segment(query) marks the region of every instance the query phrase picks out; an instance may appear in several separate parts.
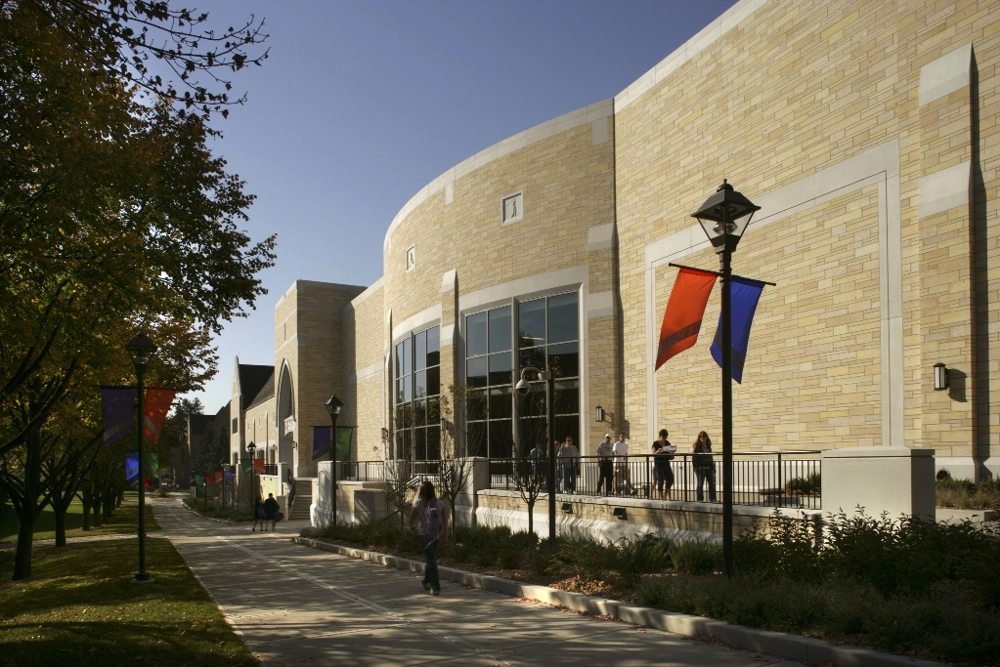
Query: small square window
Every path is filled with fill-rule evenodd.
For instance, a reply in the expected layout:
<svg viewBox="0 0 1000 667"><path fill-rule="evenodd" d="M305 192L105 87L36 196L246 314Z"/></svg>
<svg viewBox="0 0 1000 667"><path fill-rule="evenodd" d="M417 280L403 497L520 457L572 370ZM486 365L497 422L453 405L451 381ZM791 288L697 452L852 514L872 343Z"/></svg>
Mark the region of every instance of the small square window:
<svg viewBox="0 0 1000 667"><path fill-rule="evenodd" d="M519 192L503 198L501 216L502 224L507 224L519 221L523 219L523 193Z"/></svg>
<svg viewBox="0 0 1000 667"><path fill-rule="evenodd" d="M406 270L408 271L412 270L415 266L415 245L411 245L406 251Z"/></svg>

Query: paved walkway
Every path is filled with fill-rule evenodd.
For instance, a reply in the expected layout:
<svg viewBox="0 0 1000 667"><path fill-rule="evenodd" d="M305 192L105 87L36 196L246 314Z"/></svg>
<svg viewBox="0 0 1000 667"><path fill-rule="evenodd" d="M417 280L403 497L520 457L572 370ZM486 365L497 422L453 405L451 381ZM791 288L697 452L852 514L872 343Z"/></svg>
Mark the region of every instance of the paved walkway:
<svg viewBox="0 0 1000 667"><path fill-rule="evenodd" d="M178 498L152 500L157 521L225 614L230 623L265 666L347 664L358 666L450 665L519 666L599 665L630 666L796 667L799 663L704 643L653 630L644 630L622 623L596 619L444 581L441 597L428 596L420 587L420 576L300 546L287 539L301 528L284 522L275 533L250 533L250 527L207 521L183 508Z"/></svg>

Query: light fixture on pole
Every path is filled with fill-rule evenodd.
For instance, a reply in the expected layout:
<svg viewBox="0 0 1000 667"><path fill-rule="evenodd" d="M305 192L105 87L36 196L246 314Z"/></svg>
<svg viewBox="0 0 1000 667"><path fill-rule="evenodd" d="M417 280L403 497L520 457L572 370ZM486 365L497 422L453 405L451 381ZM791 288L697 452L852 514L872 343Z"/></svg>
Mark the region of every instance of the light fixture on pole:
<svg viewBox="0 0 1000 667"><path fill-rule="evenodd" d="M337 523L337 460L336 456L337 438L337 421L344 404L333 394L325 404L328 414L330 415L332 424L330 458L332 462L331 477L331 491L332 521L335 526Z"/></svg>
<svg viewBox="0 0 1000 667"><path fill-rule="evenodd" d="M710 242L720 257L720 273L722 284L722 298L720 319L722 367L723 492L723 567L725 576L733 576L733 452L732 368L731 257L754 214L759 208L725 181L692 216L698 220Z"/></svg>
<svg viewBox="0 0 1000 667"><path fill-rule="evenodd" d="M246 447L246 451L248 452L250 461L250 474L249 501L251 514L255 513L254 500L255 491L254 484L254 461L256 446L254 442L250 441Z"/></svg>
<svg viewBox="0 0 1000 667"><path fill-rule="evenodd" d="M137 433L139 474L138 479L138 497L139 501L138 516L139 569L135 576L135 581L150 581L149 576L145 569L145 465L144 436L144 385L145 375L149 365L158 348L145 333L141 332L129 342L127 347L133 356L133 362L137 377Z"/></svg>
<svg viewBox="0 0 1000 667"><path fill-rule="evenodd" d="M549 540L554 542L556 535L556 529L555 474L556 468L555 463L554 438L553 373L549 370L541 370L531 366L521 369L520 379L515 388L522 396L526 395L531 391L531 387L526 378L527 374L534 373L545 382L546 422L546 443L543 451L547 457L548 466L548 490Z"/></svg>

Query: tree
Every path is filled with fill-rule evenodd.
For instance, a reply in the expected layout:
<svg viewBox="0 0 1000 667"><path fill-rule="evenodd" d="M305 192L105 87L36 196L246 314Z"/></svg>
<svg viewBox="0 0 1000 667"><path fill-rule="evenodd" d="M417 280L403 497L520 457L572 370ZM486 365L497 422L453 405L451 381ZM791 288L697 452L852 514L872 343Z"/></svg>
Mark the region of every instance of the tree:
<svg viewBox="0 0 1000 667"><path fill-rule="evenodd" d="M473 474L473 460L467 456L468 449L459 452L459 441L468 443L469 434L464 421L458 422L451 406L455 405L455 411L465 414L468 400L480 400L481 394L470 392L467 384L449 385L450 401L447 396L442 396L440 406L441 415L449 423L452 430L442 429L442 457L438 464L438 484L440 496L448 501L451 512L451 531L453 540L457 538L457 521L456 516L457 498L468 490L469 481ZM455 438L459 435L465 435L461 438Z"/></svg>

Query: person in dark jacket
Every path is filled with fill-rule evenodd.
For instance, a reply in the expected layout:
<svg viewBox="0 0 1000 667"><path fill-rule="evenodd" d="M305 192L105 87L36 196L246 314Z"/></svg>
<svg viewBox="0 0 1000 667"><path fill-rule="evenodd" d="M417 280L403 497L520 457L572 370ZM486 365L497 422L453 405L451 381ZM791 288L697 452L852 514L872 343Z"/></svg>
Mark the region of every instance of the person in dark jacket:
<svg viewBox="0 0 1000 667"><path fill-rule="evenodd" d="M279 507L277 500L273 497L273 493L269 493L268 499L263 502L263 507L265 514L265 518L266 522L270 522L272 531L274 530L278 519Z"/></svg>
<svg viewBox="0 0 1000 667"><path fill-rule="evenodd" d="M660 499L670 500L670 491L674 483L674 476L671 467L671 463L678 448L667 440L668 433L667 429L660 429L658 438L653 444L656 488Z"/></svg>
<svg viewBox="0 0 1000 667"><path fill-rule="evenodd" d="M715 466L711 441L706 431L700 431L694 444L693 465L697 479L697 502L704 502L703 488L706 481L708 482L709 496L709 502L716 502L716 483Z"/></svg>

